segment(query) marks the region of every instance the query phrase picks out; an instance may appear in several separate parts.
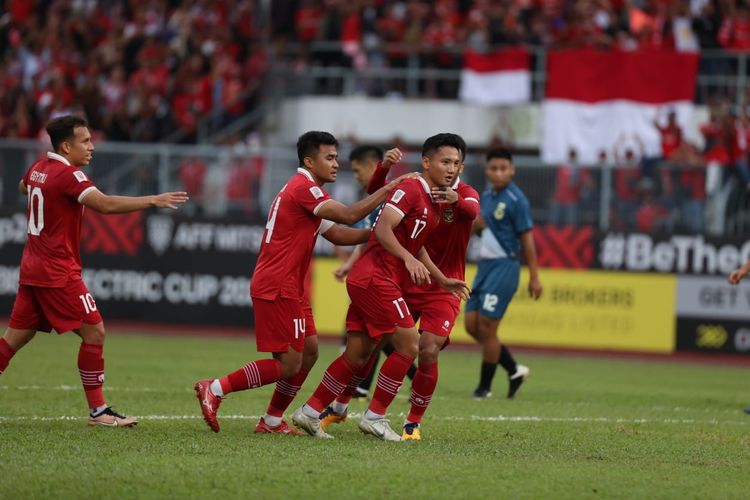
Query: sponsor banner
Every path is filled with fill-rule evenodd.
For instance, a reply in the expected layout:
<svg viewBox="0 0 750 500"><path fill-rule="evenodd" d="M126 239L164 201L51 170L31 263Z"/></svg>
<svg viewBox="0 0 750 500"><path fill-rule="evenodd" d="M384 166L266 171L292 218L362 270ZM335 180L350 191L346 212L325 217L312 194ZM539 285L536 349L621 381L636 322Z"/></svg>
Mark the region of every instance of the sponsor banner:
<svg viewBox="0 0 750 500"><path fill-rule="evenodd" d="M571 226L559 227L551 225L534 225L534 237L538 255L538 262L541 267L552 268L584 269L594 267L595 231L594 226L575 227Z"/></svg>
<svg viewBox="0 0 750 500"><path fill-rule="evenodd" d="M750 325L750 284L744 283L737 286L728 284L726 277L684 276L677 276L677 298L676 313L679 318L719 318L729 320L737 320L744 321Z"/></svg>
<svg viewBox="0 0 750 500"><path fill-rule="evenodd" d="M232 220L181 219L177 216L139 213L122 216L106 216L87 210L82 225L82 245L83 278L105 320L123 320L178 324L200 324L254 327L254 321L249 291L251 275L256 262L265 221L239 222ZM9 315L17 291L19 262L26 237L26 218L24 213L0 214L0 307Z"/></svg>
<svg viewBox="0 0 750 500"><path fill-rule="evenodd" d="M667 353L674 352L675 310L675 277L666 275L544 269L540 277L546 290L539 301L530 300L526 291L528 276L523 272L518 292L499 328L500 338L511 344L546 347ZM336 281L332 274L339 264L335 259L317 258L315 262L313 281L313 309L318 330L322 334L341 335L349 301L344 284ZM451 338L453 342L474 342L464 330L463 312L456 322ZM466 280L472 283L477 266L469 264L467 268Z"/></svg>
<svg viewBox="0 0 750 500"><path fill-rule="evenodd" d="M603 233L600 238L597 255L597 265L603 269L628 271L727 276L735 269L744 264L750 257L750 240L707 239L702 236L670 235L662 236L634 233Z"/></svg>
<svg viewBox="0 0 750 500"><path fill-rule="evenodd" d="M741 321L700 318L677 318L677 335L676 346L678 351L689 352L735 354L750 355L750 326L747 321Z"/></svg>

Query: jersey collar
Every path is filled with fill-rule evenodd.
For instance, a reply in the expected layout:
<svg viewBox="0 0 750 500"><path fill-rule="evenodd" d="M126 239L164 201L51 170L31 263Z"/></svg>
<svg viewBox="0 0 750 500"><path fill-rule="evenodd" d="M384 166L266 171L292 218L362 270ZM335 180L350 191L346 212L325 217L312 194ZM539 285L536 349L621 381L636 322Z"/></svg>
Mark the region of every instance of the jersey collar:
<svg viewBox="0 0 750 500"><path fill-rule="evenodd" d="M71 166L71 163L64 157L56 153L52 152L47 152L47 158L59 161L68 166Z"/></svg>
<svg viewBox="0 0 750 500"><path fill-rule="evenodd" d="M454 191L457 188L460 182L460 177L457 176L455 181L452 185L451 187Z"/></svg>
<svg viewBox="0 0 750 500"><path fill-rule="evenodd" d="M430 188L428 184L422 176L418 176L417 178L421 184L426 193L430 196L431 192Z"/></svg>
<svg viewBox="0 0 750 500"><path fill-rule="evenodd" d="M299 173L307 177L310 181L314 182L314 180L310 172L306 169L299 167L297 169L297 173Z"/></svg>

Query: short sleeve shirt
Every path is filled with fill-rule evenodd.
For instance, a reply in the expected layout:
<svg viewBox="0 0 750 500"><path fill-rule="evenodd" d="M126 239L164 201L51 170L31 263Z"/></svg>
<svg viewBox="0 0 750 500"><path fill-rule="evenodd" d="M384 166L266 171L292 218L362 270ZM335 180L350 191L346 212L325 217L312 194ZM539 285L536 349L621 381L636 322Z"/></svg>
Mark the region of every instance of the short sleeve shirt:
<svg viewBox="0 0 750 500"><path fill-rule="evenodd" d="M97 188L80 169L70 164L67 159L55 153L48 153L46 158L40 160L32 165L22 179L27 191L27 239L21 261L19 284L43 287L63 287L70 281L81 280L80 236L81 224L84 207L81 203L85 196Z"/></svg>
<svg viewBox="0 0 750 500"><path fill-rule="evenodd" d="M251 297L273 300L277 297L302 299L304 294L304 282L317 236L321 232L325 232L330 226L330 222L322 219L316 215L321 206L331 200L330 195L314 182L311 174L305 169L299 168L297 172L281 190L272 203L251 283Z"/></svg>

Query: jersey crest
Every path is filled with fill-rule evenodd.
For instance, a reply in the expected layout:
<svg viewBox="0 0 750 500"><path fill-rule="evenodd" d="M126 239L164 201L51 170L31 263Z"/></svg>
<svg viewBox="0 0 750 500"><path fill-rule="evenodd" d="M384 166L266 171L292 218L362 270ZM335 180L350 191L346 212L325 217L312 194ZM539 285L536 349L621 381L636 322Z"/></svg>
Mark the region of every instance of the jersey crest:
<svg viewBox="0 0 750 500"><path fill-rule="evenodd" d="M451 223L453 222L455 218L455 214L453 206L448 208L446 208L443 212L443 220L447 223Z"/></svg>
<svg viewBox="0 0 750 500"><path fill-rule="evenodd" d="M493 214L494 218L497 220L502 220L505 214L506 204L502 202L499 202Z"/></svg>

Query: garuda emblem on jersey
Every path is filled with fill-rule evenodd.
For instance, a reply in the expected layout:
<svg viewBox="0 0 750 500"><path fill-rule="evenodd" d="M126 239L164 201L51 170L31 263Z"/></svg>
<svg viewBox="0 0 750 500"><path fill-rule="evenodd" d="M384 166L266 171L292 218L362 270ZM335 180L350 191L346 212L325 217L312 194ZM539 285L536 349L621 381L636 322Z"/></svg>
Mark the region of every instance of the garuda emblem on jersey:
<svg viewBox="0 0 750 500"><path fill-rule="evenodd" d="M454 208L450 207L443 210L442 216L443 214L443 220L447 223L452 223L454 220L455 215Z"/></svg>
<svg viewBox="0 0 750 500"><path fill-rule="evenodd" d="M493 214L493 215L496 220L502 220L505 214L506 204L502 202L499 202Z"/></svg>

